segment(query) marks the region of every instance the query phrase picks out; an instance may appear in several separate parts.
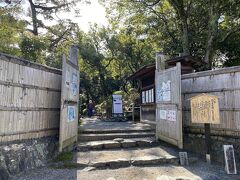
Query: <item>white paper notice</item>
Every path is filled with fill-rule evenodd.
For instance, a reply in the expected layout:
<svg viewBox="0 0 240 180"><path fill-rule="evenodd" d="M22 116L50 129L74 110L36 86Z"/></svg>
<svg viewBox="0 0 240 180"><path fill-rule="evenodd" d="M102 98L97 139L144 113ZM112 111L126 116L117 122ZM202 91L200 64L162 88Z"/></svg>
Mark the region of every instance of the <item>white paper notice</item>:
<svg viewBox="0 0 240 180"><path fill-rule="evenodd" d="M159 114L160 112L160 119L162 119L166 120L167 116L167 111L165 110L160 110Z"/></svg>
<svg viewBox="0 0 240 180"><path fill-rule="evenodd" d="M70 122L74 121L76 117L76 111L75 106L68 106L67 109L67 121Z"/></svg>
<svg viewBox="0 0 240 180"><path fill-rule="evenodd" d="M176 121L176 111L174 110L168 110L167 113L167 120L170 121Z"/></svg>
<svg viewBox="0 0 240 180"><path fill-rule="evenodd" d="M156 98L157 102L164 101L170 101L171 99L171 82L169 81L165 82L162 82L162 85L160 86L158 85L156 89Z"/></svg>
<svg viewBox="0 0 240 180"><path fill-rule="evenodd" d="M170 101L171 99L170 95L171 91L171 85L170 87L171 82L169 81L165 82L167 83L163 82L162 85L162 101Z"/></svg>

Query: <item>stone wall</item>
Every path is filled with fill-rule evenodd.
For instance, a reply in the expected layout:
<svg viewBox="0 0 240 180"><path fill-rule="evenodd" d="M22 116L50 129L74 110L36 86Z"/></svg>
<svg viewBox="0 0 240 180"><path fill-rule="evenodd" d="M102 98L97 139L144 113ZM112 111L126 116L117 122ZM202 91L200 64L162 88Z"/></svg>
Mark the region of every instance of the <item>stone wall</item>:
<svg viewBox="0 0 240 180"><path fill-rule="evenodd" d="M237 167L240 171L240 138L238 137L219 136L213 135L215 136L211 136L212 141L211 145L212 151L212 155L211 157L213 161L221 163L224 167L225 161L224 163L224 158L223 145L233 145L235 154L235 158ZM205 156L205 135L203 134L185 133L184 136L184 149L185 149L192 152L200 154Z"/></svg>
<svg viewBox="0 0 240 180"><path fill-rule="evenodd" d="M58 138L54 137L46 137L48 138L44 138L33 140L29 140L24 142L16 143L8 145L0 145L0 180L2 180L9 179L11 176L19 173L25 171L39 167L43 166L51 159L57 155Z"/></svg>

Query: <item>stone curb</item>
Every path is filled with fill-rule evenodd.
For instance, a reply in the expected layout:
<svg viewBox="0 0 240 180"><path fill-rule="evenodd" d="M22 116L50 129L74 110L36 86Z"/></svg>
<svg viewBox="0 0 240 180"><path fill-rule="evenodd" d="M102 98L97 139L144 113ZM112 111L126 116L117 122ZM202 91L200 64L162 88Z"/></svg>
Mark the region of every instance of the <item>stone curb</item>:
<svg viewBox="0 0 240 180"><path fill-rule="evenodd" d="M91 145L91 143L84 145L78 145L76 149L79 152L81 152L93 150L100 150L109 149L124 148L141 147L151 147L159 145L159 143L154 141L148 140L132 140L128 139L121 142L111 141L101 142L103 141L97 142L93 142Z"/></svg>
<svg viewBox="0 0 240 180"><path fill-rule="evenodd" d="M93 167L103 169L110 168L114 169L123 167L136 166L155 165L161 165L168 164L179 165L179 158L178 158L174 156L165 157L151 156L144 156L142 157L135 157L128 159L123 158L112 160L107 161L91 162L85 164L83 163L78 163L79 165L79 167Z"/></svg>
<svg viewBox="0 0 240 180"><path fill-rule="evenodd" d="M139 138L154 137L155 135L156 134L152 132L149 132L145 133L118 133L114 134L116 133L106 134L82 134L78 136L78 140L83 142L90 141L107 140L111 140L117 138Z"/></svg>
<svg viewBox="0 0 240 180"><path fill-rule="evenodd" d="M89 129L85 129L83 130L79 130L79 133L82 134L101 134L116 133L135 133L150 132L155 132L155 130L153 129L109 129L103 130L101 129L97 130L93 129L95 130Z"/></svg>

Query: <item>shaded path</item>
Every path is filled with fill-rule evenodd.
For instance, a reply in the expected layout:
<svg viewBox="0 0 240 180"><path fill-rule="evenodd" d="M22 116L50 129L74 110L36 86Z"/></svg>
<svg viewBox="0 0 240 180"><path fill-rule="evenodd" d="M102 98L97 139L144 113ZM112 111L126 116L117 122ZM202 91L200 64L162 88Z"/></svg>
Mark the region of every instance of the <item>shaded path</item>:
<svg viewBox="0 0 240 180"><path fill-rule="evenodd" d="M58 167L51 168L50 166L31 171L13 178L15 180L56 180L67 180L65 179L74 180L173 180L177 179L192 180L234 180L240 179L240 176L236 175L232 176L225 174L224 167L217 165L208 165L200 159L190 159L190 166L181 166L177 163L175 158L167 164L159 161L157 158L165 157L169 155L178 157L178 149L171 147L167 147L160 144L156 144L145 147L140 147L136 143L134 147L124 147L113 140L108 140L108 143L111 142L108 150L99 148L99 145L106 140L96 140L90 141L86 140L86 143L90 146L94 146L94 142L98 142L98 149L93 149L85 151L79 150L79 152L75 152L74 161L76 163L85 164L84 168L79 166L72 169L67 168L63 169L58 169ZM106 132L113 131L124 131L128 133L132 130L138 130L142 131L152 129L149 125L138 123L137 124L130 122L108 122L93 118L93 119L87 118L83 120L81 127L81 134L85 131L90 131L84 133L103 131L102 133L97 133L96 136L102 135ZM131 161L133 165L121 166L123 160L125 164ZM114 162L114 166L108 165ZM130 140L134 141L134 137ZM84 144L83 140L80 144Z"/></svg>

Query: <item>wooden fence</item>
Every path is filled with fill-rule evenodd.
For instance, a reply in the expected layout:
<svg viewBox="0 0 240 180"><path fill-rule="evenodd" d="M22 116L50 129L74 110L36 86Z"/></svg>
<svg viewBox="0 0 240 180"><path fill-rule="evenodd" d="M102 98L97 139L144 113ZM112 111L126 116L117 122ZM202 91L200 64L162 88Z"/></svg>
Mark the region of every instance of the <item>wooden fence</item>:
<svg viewBox="0 0 240 180"><path fill-rule="evenodd" d="M229 136L240 136L240 67L229 67L231 68L226 68L195 73L187 74L182 76L182 89L183 117L183 121L185 129L185 132L199 133L203 133L204 129L202 124L191 124L190 103L189 98L198 94L203 93L207 93L215 95L219 97L219 104L220 112L221 124L217 125L211 125L211 129L212 134L218 135Z"/></svg>
<svg viewBox="0 0 240 180"><path fill-rule="evenodd" d="M61 70L48 67L4 54L0 52L0 143L13 141L54 135L58 134L59 129L60 109L61 81Z"/></svg>

